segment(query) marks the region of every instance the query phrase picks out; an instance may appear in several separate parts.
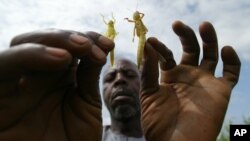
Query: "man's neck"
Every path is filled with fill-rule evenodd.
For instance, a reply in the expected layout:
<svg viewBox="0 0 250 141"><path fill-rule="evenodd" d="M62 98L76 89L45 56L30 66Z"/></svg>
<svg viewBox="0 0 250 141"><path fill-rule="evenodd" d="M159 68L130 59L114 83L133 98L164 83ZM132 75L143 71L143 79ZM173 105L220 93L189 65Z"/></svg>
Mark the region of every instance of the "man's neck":
<svg viewBox="0 0 250 141"><path fill-rule="evenodd" d="M127 121L120 121L113 119L111 119L111 129L113 132L125 135L125 136L134 137L138 138L143 136L140 122L140 117L136 117L132 119L130 119Z"/></svg>

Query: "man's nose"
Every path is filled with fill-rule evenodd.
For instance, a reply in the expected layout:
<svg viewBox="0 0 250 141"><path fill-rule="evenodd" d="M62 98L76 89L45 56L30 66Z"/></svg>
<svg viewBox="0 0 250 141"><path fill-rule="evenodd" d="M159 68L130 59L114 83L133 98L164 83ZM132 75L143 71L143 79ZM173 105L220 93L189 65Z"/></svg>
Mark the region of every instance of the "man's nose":
<svg viewBox="0 0 250 141"><path fill-rule="evenodd" d="M115 81L115 85L114 83L115 86L122 85L127 85L127 81L123 74L119 73L117 73Z"/></svg>

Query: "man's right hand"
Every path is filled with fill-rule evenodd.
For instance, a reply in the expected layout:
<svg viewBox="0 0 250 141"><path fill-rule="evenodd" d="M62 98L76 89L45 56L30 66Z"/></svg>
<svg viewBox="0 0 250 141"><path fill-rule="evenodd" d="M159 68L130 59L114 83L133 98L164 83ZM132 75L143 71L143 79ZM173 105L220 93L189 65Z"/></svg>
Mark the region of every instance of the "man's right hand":
<svg viewBox="0 0 250 141"><path fill-rule="evenodd" d="M101 69L106 60L106 56L109 51L113 49L114 43L110 40L94 32L89 32L85 34L79 33L73 31L57 30L46 30L23 34L14 38L11 43L11 48L4 51L0 52L0 140L3 141L56 141L81 141L86 140L97 141L101 140L102 128L101 105L99 94L99 89L98 82Z"/></svg>

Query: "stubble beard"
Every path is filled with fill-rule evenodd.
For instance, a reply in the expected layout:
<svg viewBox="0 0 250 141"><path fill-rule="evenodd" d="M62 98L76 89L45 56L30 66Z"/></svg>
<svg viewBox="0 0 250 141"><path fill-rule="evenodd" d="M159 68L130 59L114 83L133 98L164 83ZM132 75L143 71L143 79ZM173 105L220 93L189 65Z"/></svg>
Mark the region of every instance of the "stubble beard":
<svg viewBox="0 0 250 141"><path fill-rule="evenodd" d="M120 105L113 109L111 113L113 118L119 121L127 121L132 118L133 118L139 114L140 114L140 110L137 105L136 108L134 105L126 104L123 105Z"/></svg>

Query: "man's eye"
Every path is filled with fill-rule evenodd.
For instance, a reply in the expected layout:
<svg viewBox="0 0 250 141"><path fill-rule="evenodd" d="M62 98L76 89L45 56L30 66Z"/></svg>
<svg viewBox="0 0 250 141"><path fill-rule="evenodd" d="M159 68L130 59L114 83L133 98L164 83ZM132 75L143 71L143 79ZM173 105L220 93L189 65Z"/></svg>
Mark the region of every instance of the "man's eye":
<svg viewBox="0 0 250 141"><path fill-rule="evenodd" d="M113 81L115 77L114 78L114 74L109 74L105 76L104 81L105 82L109 82Z"/></svg>
<svg viewBox="0 0 250 141"><path fill-rule="evenodd" d="M137 75L135 72L131 71L127 71L126 75L129 77L136 77Z"/></svg>

